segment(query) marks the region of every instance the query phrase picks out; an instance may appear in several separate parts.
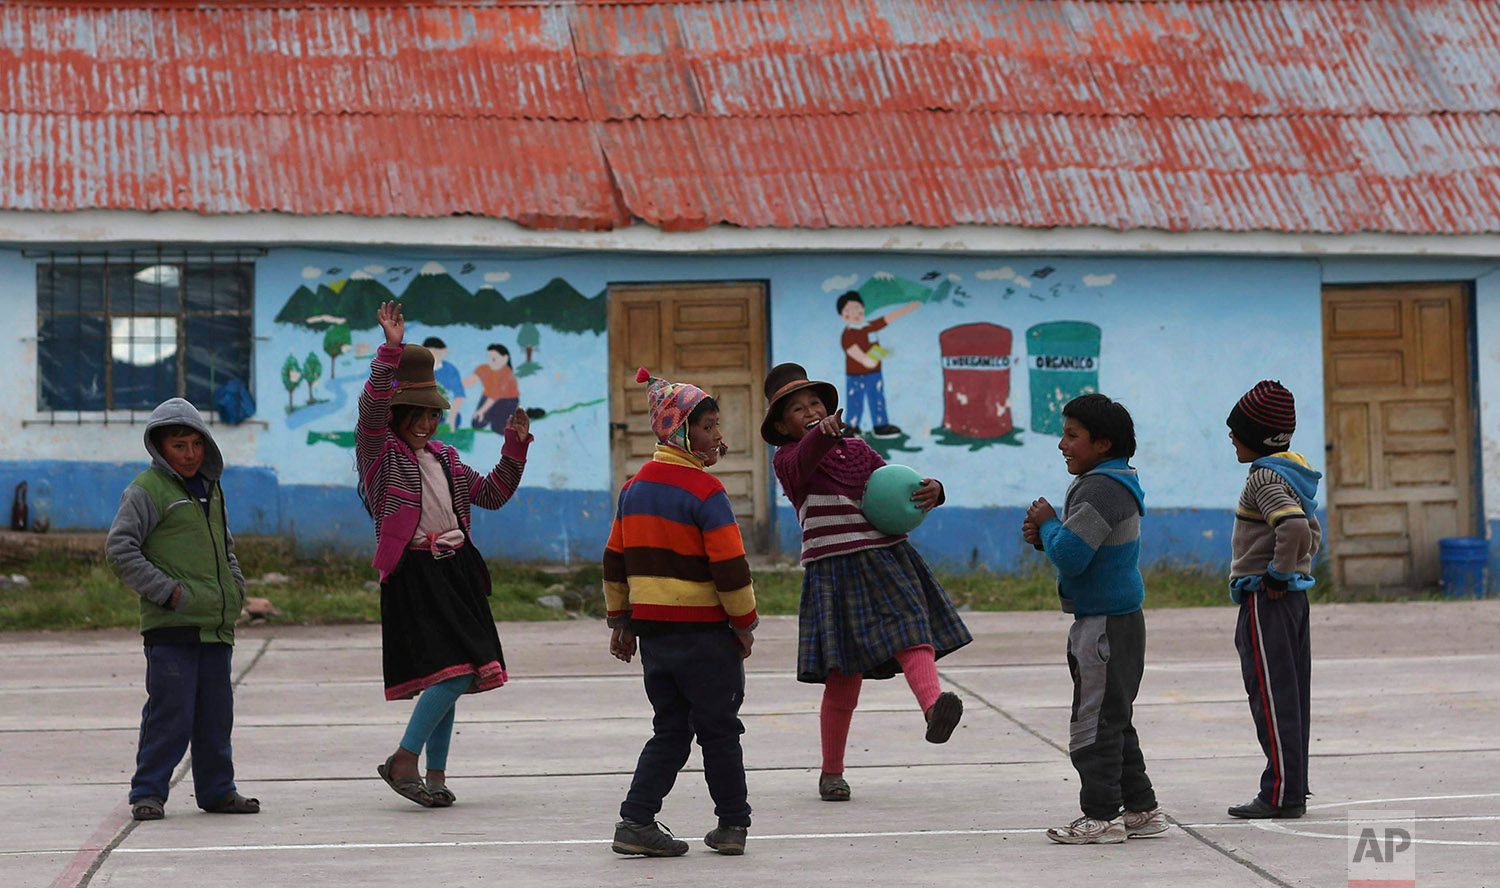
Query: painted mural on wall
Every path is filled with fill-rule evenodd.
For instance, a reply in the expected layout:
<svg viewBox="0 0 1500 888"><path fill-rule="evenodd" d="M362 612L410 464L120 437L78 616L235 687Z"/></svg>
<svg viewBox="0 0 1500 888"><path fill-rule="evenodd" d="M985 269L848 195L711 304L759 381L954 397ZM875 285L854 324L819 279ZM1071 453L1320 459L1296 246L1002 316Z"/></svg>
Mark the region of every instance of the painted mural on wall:
<svg viewBox="0 0 1500 888"><path fill-rule="evenodd" d="M606 313L604 293L586 296L563 278L553 277L541 286L510 297L498 288L510 280L510 272L472 262L427 261L405 265L368 264L351 270L338 265L303 267L302 279L275 312L275 324L315 336L319 347L305 352L293 344L280 365L280 378L287 395L286 427L306 430L306 444L353 448L356 402L381 336L374 312L383 301L402 302L412 339L434 351L437 385L451 404L437 437L463 451L472 451L481 440L497 450L507 417L521 406L534 421L602 404L605 398L549 384L565 374L547 374L547 355L576 360L580 337L595 345L604 333Z"/></svg>
<svg viewBox="0 0 1500 888"><path fill-rule="evenodd" d="M1007 311L1006 303L1013 299L1049 303L1084 292L1098 293L1115 282L1115 273L1070 275L1047 263L1019 272L1012 265L971 272L973 282L966 287L964 274L931 269L916 280L877 270L862 281L857 274L832 276L822 283L825 293L847 288L834 305L843 324L839 343L845 368L843 395L846 421L884 456L922 451L924 438L935 445L977 451L993 447L1021 447L1025 430L1049 438L1061 434L1063 406L1076 396L1100 390L1101 327L1089 321L1060 318L1025 327L1023 354L1013 328L1000 322L1013 315L1035 316L1037 310ZM901 319L927 306L945 319L966 318L937 332L942 421L918 438L905 431L891 416L887 395L890 379L917 380L931 375L922 368L896 359L905 341L913 351L920 333L892 328ZM1012 396L1015 372L1025 368L1030 399L1020 420Z"/></svg>

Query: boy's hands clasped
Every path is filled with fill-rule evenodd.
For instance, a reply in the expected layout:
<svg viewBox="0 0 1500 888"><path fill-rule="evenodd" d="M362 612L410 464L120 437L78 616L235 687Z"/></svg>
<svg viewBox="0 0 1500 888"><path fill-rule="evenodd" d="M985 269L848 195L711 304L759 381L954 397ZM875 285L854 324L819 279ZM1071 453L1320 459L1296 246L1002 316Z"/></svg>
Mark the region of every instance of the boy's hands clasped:
<svg viewBox="0 0 1500 888"><path fill-rule="evenodd" d="M1049 521L1057 518L1056 510L1044 496L1034 501L1027 511L1027 515L1022 525L1022 535L1025 542L1036 548L1042 548L1042 541L1040 535L1040 527Z"/></svg>

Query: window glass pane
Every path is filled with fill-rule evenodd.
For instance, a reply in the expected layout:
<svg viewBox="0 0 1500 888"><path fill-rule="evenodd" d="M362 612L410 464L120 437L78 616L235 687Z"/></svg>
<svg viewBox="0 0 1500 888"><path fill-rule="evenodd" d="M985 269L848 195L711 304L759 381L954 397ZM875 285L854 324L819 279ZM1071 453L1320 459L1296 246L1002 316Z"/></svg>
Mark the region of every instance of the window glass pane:
<svg viewBox="0 0 1500 888"><path fill-rule="evenodd" d="M38 410L97 411L106 408L104 356L106 351L106 327L102 317L63 315L51 318L44 315L39 319L38 354Z"/></svg>
<svg viewBox="0 0 1500 888"><path fill-rule="evenodd" d="M212 409L214 391L230 379L238 379L248 388L253 387L250 375L251 353L251 319L247 316L223 315L188 316L186 323L187 344L186 367L186 398L201 409Z"/></svg>
<svg viewBox="0 0 1500 888"><path fill-rule="evenodd" d="M116 316L111 319L110 355L112 360L113 406L117 409L149 409L177 394L177 319L173 317Z"/></svg>
<svg viewBox="0 0 1500 888"><path fill-rule="evenodd" d="M253 265L242 263L209 266L199 265L188 265L183 272L183 296L187 311L231 311L250 312L252 304Z"/></svg>
<svg viewBox="0 0 1500 888"><path fill-rule="evenodd" d="M175 314L178 310L180 276L175 266L133 263L108 266L107 274L111 315L143 314L148 315Z"/></svg>
<svg viewBox="0 0 1500 888"><path fill-rule="evenodd" d="M39 314L80 311L98 312L103 310L103 267L96 265L75 265L54 264L38 266L37 281L38 305Z"/></svg>

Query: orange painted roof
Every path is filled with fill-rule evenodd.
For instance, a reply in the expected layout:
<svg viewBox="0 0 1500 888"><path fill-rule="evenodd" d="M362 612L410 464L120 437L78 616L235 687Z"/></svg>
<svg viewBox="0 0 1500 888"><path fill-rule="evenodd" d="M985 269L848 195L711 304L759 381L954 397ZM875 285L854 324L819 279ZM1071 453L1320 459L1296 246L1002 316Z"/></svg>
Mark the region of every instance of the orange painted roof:
<svg viewBox="0 0 1500 888"><path fill-rule="evenodd" d="M451 2L89 2L14 0L0 7L0 208L27 210L125 209L433 217L463 214L510 219L532 228L609 229L641 222L676 231L724 222L745 227L1072 226L1234 231L1459 233L1500 232L1500 1L1491 0L1182 0L1152 3L1093 0L615 0Z"/></svg>

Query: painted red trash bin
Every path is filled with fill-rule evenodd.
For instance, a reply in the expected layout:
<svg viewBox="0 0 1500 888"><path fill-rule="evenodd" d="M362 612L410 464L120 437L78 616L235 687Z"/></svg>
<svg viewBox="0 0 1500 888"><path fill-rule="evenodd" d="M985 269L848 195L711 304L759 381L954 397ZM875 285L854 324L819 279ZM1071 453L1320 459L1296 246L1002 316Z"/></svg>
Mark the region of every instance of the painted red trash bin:
<svg viewBox="0 0 1500 888"><path fill-rule="evenodd" d="M943 428L957 434L982 439L1001 437L1013 431L1014 425L1010 402L1012 331L1006 327L989 323L973 323L950 328L940 333L940 347L943 372L944 402Z"/></svg>

